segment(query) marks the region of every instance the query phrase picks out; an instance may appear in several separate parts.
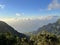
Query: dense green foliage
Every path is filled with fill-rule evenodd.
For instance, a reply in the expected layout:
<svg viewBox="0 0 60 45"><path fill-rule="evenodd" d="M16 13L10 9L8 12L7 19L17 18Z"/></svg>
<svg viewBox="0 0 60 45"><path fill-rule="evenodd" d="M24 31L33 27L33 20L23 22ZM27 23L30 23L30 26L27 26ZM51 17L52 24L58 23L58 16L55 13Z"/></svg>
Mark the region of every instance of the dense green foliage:
<svg viewBox="0 0 60 45"><path fill-rule="evenodd" d="M59 45L59 41L60 43L59 38L59 37L53 34L47 32L43 32L41 33L36 34L38 35L31 36L31 40L35 41L34 42L34 45Z"/></svg>
<svg viewBox="0 0 60 45"><path fill-rule="evenodd" d="M0 36L0 45L27 45L29 43L26 43L25 39L26 41L26 38L20 38L17 36L13 35L10 33L1 33Z"/></svg>
<svg viewBox="0 0 60 45"><path fill-rule="evenodd" d="M59 42L60 44L60 37L57 36L53 34L46 32L43 32L39 33L35 35L32 34L30 37L31 38L27 40L26 38L20 38L17 36L13 35L10 33L1 33L0 36L0 45L60 45Z"/></svg>

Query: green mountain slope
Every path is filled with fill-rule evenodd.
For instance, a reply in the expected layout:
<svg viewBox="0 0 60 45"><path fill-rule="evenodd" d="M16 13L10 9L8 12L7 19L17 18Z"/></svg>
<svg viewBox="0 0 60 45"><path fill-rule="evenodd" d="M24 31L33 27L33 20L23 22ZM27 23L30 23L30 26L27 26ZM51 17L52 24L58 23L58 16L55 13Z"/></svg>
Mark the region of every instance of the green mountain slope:
<svg viewBox="0 0 60 45"><path fill-rule="evenodd" d="M21 38L22 38L27 36L23 34L18 32L13 28L6 23L2 21L0 21L0 33L4 33L9 32L13 35L16 35Z"/></svg>

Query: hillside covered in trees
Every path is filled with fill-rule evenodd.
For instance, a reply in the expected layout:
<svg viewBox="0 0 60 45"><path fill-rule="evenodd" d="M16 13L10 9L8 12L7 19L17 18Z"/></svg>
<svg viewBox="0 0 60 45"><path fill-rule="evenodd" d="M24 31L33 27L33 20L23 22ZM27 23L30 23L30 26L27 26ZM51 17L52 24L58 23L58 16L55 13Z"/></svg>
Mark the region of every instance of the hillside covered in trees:
<svg viewBox="0 0 60 45"><path fill-rule="evenodd" d="M0 45L60 45L60 37L57 36L53 34L46 32L41 32L43 33L39 33L36 35L31 35L30 39L27 40L25 36L25 38L20 38L17 36L15 36L9 33L0 33Z"/></svg>
<svg viewBox="0 0 60 45"><path fill-rule="evenodd" d="M49 25L43 26L42 28L38 28L42 30L35 34L32 33L32 34L30 34L28 37L27 35L18 32L13 28L4 22L0 21L0 45L60 45L60 19L55 23L54 24L48 24ZM47 29L49 29L48 31ZM46 29L44 30L44 29ZM51 31L51 30L53 30ZM52 32L52 31L54 31Z"/></svg>

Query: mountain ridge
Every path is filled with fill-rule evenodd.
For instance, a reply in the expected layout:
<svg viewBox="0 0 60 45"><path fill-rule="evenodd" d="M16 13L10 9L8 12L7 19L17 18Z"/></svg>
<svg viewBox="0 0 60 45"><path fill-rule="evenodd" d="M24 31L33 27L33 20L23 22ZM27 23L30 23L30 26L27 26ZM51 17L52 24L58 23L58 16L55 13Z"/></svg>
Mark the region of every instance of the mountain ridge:
<svg viewBox="0 0 60 45"><path fill-rule="evenodd" d="M60 35L60 19L59 19L54 23L50 23L48 24L38 28L37 31L34 31L33 34L36 34L42 31L47 31L51 33L53 33L59 35Z"/></svg>
<svg viewBox="0 0 60 45"><path fill-rule="evenodd" d="M26 35L22 33L17 32L15 29L3 21L0 21L0 33L4 33L9 32L13 35L15 35L21 38L26 37Z"/></svg>

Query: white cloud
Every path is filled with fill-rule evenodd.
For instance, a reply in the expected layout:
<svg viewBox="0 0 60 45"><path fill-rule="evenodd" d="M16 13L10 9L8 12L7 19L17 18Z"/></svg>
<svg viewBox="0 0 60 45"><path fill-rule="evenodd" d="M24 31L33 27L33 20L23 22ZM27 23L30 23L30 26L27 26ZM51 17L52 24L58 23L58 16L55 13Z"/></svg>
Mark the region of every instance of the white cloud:
<svg viewBox="0 0 60 45"><path fill-rule="evenodd" d="M24 15L24 13L16 13L16 16L20 16Z"/></svg>
<svg viewBox="0 0 60 45"><path fill-rule="evenodd" d="M53 18L55 16L40 16L39 19L42 20L49 20Z"/></svg>
<svg viewBox="0 0 60 45"><path fill-rule="evenodd" d="M0 8L2 9L5 8L5 5L0 4Z"/></svg>
<svg viewBox="0 0 60 45"><path fill-rule="evenodd" d="M20 13L16 13L16 16L21 16L21 14Z"/></svg>
<svg viewBox="0 0 60 45"><path fill-rule="evenodd" d="M58 18L58 16L38 16L40 17L32 18L34 17L30 18L32 17L28 18L0 18L0 20L3 20L4 21L13 27L20 32L27 32L31 31L36 30L40 27L49 23L51 23L55 22Z"/></svg>
<svg viewBox="0 0 60 45"><path fill-rule="evenodd" d="M48 6L48 10L56 9L60 9L60 3L58 3L58 0L52 0L52 1Z"/></svg>

